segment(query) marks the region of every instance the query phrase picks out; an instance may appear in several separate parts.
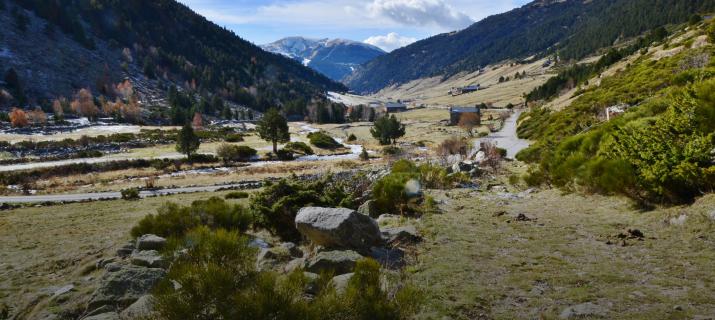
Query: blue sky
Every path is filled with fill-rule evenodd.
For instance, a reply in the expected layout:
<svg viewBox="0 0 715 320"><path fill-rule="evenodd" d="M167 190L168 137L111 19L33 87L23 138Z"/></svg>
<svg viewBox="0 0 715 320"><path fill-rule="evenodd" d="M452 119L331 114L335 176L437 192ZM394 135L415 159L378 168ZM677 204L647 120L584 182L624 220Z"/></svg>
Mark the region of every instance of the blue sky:
<svg viewBox="0 0 715 320"><path fill-rule="evenodd" d="M389 51L417 40L441 33L461 29L489 15L504 12L516 7L526 4L529 0L261 0L178 0L218 24L232 29L241 37L257 44L269 43L288 36L302 36L314 38L342 38L371 43Z"/></svg>

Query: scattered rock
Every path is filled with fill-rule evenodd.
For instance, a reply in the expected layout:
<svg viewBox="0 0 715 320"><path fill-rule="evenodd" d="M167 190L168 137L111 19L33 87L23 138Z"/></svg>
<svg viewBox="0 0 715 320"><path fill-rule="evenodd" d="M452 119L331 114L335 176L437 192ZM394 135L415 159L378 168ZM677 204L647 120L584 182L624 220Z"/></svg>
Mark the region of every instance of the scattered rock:
<svg viewBox="0 0 715 320"><path fill-rule="evenodd" d="M280 243L280 247L288 252L291 256L295 258L299 258L303 257L304 254L302 250L295 244L291 242Z"/></svg>
<svg viewBox="0 0 715 320"><path fill-rule="evenodd" d="M136 247L137 250L161 250L166 244L166 239L152 234L148 234L140 236L137 240Z"/></svg>
<svg viewBox="0 0 715 320"><path fill-rule="evenodd" d="M605 317L609 310L603 307L590 302L577 305L568 307L561 312L559 318L564 319L568 319L590 317L595 317L593 316L601 317Z"/></svg>
<svg viewBox="0 0 715 320"><path fill-rule="evenodd" d="M627 229L627 230L617 235L618 238L621 239L639 240L643 240L645 236L644 236L643 232L638 229Z"/></svg>
<svg viewBox="0 0 715 320"><path fill-rule="evenodd" d="M684 310L682 306L680 305L676 305L675 307L674 305L674 310L677 311L682 311Z"/></svg>
<svg viewBox="0 0 715 320"><path fill-rule="evenodd" d="M102 258L98 259L95 263L96 268L99 269L100 269L104 268L107 264L112 263L116 261L116 258L114 257L110 257L108 258Z"/></svg>
<svg viewBox="0 0 715 320"><path fill-rule="evenodd" d="M301 209L295 219L296 226L300 232L315 244L331 248L351 249L360 252L369 252L370 248L381 244L382 240L377 222L370 217L360 214L353 210L341 208L328 208L309 207Z"/></svg>
<svg viewBox="0 0 715 320"><path fill-rule="evenodd" d="M356 252L348 250L349 251L326 251L320 252L312 258L306 263L306 271L320 274L319 273L332 270L337 275L345 274L352 272L358 260L362 259L362 256Z"/></svg>
<svg viewBox="0 0 715 320"><path fill-rule="evenodd" d="M137 251L132 254L130 259L132 264L134 265L152 268L165 268L169 266L167 262L158 251L154 250L145 250L143 251Z"/></svg>
<svg viewBox="0 0 715 320"><path fill-rule="evenodd" d="M104 305L100 307L99 307L88 312L83 316L86 317L93 316L106 313L115 312L115 308L112 306L108 305Z"/></svg>
<svg viewBox="0 0 715 320"><path fill-rule="evenodd" d="M296 270L301 269L305 267L305 261L307 261L303 258L298 258L288 262L284 268L285 273L290 273Z"/></svg>
<svg viewBox="0 0 715 320"><path fill-rule="evenodd" d="M75 286L71 284L67 284L69 285L66 285L56 289L52 294L52 298L56 298L57 297L68 293L74 290L75 288Z"/></svg>
<svg viewBox="0 0 715 320"><path fill-rule="evenodd" d="M529 217L522 213L518 214L515 220L518 221L525 222L532 221L535 219L529 218Z"/></svg>
<svg viewBox="0 0 715 320"><path fill-rule="evenodd" d="M136 246L133 242L129 242L123 246L118 249L116 253L118 257L124 258L130 256L131 254L134 250Z"/></svg>
<svg viewBox="0 0 715 320"><path fill-rule="evenodd" d="M105 273L102 278L99 286L92 295L88 306L88 310L92 310L105 305L110 305L127 306L129 305L148 293L166 274L166 270L155 268L148 268L133 266L126 266L117 271Z"/></svg>
<svg viewBox="0 0 715 320"><path fill-rule="evenodd" d="M264 240L259 238L255 238L251 240L248 245L249 247L263 249L267 249L271 247L271 245Z"/></svg>
<svg viewBox="0 0 715 320"><path fill-rule="evenodd" d="M123 265L119 263L113 262L114 263L109 263L105 265L104 269L108 272L114 272L118 271L122 269Z"/></svg>
<svg viewBox="0 0 715 320"><path fill-rule="evenodd" d="M358 213L371 217L375 217L379 216L378 209L374 200L368 200L362 204L358 209Z"/></svg>
<svg viewBox="0 0 715 320"><path fill-rule="evenodd" d="M144 295L135 302L128 307L123 311L119 315L122 320L145 319L151 318L154 314L154 305L153 296L149 295Z"/></svg>
<svg viewBox="0 0 715 320"><path fill-rule="evenodd" d="M259 252L256 261L256 268L261 271L274 270L278 269L280 263L289 261L291 258L289 252L281 247L275 247L277 248L261 249Z"/></svg>
<svg viewBox="0 0 715 320"><path fill-rule="evenodd" d="M115 312L106 312L108 313L104 313L91 316L82 319L85 320L118 320L120 319L119 315Z"/></svg>
<svg viewBox="0 0 715 320"><path fill-rule="evenodd" d="M389 244L394 246L399 245L408 244L412 244L421 241L421 237L417 229L413 226L401 226L403 227L384 228L381 232L384 240Z"/></svg>
<svg viewBox="0 0 715 320"><path fill-rule="evenodd" d="M350 280L354 275L354 273L346 273L348 274L339 275L332 278L331 283L334 287L335 288L337 293L340 294L344 293L348 285Z"/></svg>
<svg viewBox="0 0 715 320"><path fill-rule="evenodd" d="M381 248L377 247L373 248L370 256L374 259L384 267L388 269L397 269L402 267L405 265L404 256L404 251L398 248Z"/></svg>
<svg viewBox="0 0 715 320"><path fill-rule="evenodd" d="M306 285L304 291L309 294L316 295L318 294L320 290L319 286L318 281L320 277L318 274L309 272L304 272L303 274L306 279Z"/></svg>

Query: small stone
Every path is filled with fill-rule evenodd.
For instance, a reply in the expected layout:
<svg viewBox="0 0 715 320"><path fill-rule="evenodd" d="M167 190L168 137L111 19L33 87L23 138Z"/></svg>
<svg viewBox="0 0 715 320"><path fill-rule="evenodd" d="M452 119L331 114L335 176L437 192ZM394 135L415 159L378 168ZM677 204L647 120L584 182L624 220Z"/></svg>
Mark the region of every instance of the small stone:
<svg viewBox="0 0 715 320"><path fill-rule="evenodd" d="M358 213L371 217L376 217L379 215L377 206L375 201L373 200L366 200L358 209Z"/></svg>
<svg viewBox="0 0 715 320"><path fill-rule="evenodd" d="M412 244L421 241L421 237L420 237L418 232L414 226L404 226L400 227L388 228L383 228L381 232L384 240L388 243L392 245L408 244Z"/></svg>
<svg viewBox="0 0 715 320"><path fill-rule="evenodd" d="M166 239L152 234L149 234L140 236L137 240L136 249L139 250L161 250L166 244Z"/></svg>
<svg viewBox="0 0 715 320"><path fill-rule="evenodd" d="M395 223L399 222L400 218L400 216L389 214L381 214L377 219L378 224L383 225Z"/></svg>
<svg viewBox="0 0 715 320"><path fill-rule="evenodd" d="M336 276L331 280L331 284L333 285L336 290L337 293L340 294L344 293L350 281L354 275L354 273L349 273L345 274Z"/></svg>
<svg viewBox="0 0 715 320"><path fill-rule="evenodd" d="M396 269L400 268L405 265L404 256L404 251L398 248L379 248L375 247L377 248L372 248L371 255L369 255L384 267L388 269Z"/></svg>
<svg viewBox="0 0 715 320"><path fill-rule="evenodd" d="M581 318L588 317L605 317L609 311L603 307L590 302L580 304L568 307L561 312L559 318L564 319Z"/></svg>
<svg viewBox="0 0 715 320"><path fill-rule="evenodd" d="M305 269L310 272L317 273L332 271L337 275L349 273L353 271L358 260L364 258L359 254L357 252L348 250L349 251L326 251L318 253L317 255L309 260Z"/></svg>
<svg viewBox="0 0 715 320"><path fill-rule="evenodd" d="M303 269L305 266L305 259L303 258L297 258L293 260L292 260L285 265L284 270L286 273L290 273L296 270Z"/></svg>
<svg viewBox="0 0 715 320"><path fill-rule="evenodd" d="M75 289L74 285L70 284L61 287L55 290L52 295L53 297L53 298L70 292L74 290Z"/></svg>
<svg viewBox="0 0 715 320"><path fill-rule="evenodd" d="M299 258L303 257L303 251L295 244L291 242L283 242L285 243L281 243L280 247L286 250L292 257Z"/></svg>
<svg viewBox="0 0 715 320"><path fill-rule="evenodd" d="M143 319L147 319L151 318L154 314L154 303L153 296L149 295L145 295L140 298L124 310L119 315L122 320Z"/></svg>
<svg viewBox="0 0 715 320"><path fill-rule="evenodd" d="M152 268L165 268L169 266L167 262L158 251L154 250L135 251L131 256L131 263L134 265Z"/></svg>
<svg viewBox="0 0 715 320"><path fill-rule="evenodd" d="M254 248L267 249L271 247L271 245L264 240L259 238L254 238L249 242L248 246Z"/></svg>
<svg viewBox="0 0 715 320"><path fill-rule="evenodd" d="M309 294L316 295L319 293L319 286L318 281L320 277L319 275L314 273L308 272L304 272L303 274L306 280L306 286L304 290L305 292Z"/></svg>
<svg viewBox="0 0 715 320"><path fill-rule="evenodd" d="M82 319L85 320L118 320L120 319L119 315L115 312L106 312L108 313L104 313L91 316Z"/></svg>

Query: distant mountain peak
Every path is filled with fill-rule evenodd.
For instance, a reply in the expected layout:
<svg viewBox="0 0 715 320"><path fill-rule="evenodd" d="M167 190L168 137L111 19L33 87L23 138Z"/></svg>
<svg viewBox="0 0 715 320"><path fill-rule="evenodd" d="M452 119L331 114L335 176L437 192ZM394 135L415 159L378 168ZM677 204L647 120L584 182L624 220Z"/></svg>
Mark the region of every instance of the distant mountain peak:
<svg viewBox="0 0 715 320"><path fill-rule="evenodd" d="M312 38L297 36L290 36L268 44L262 45L261 48L267 51L289 57L304 64L329 77L334 80L341 80L351 73L358 66L386 53L386 52L375 46L365 43L346 39Z"/></svg>

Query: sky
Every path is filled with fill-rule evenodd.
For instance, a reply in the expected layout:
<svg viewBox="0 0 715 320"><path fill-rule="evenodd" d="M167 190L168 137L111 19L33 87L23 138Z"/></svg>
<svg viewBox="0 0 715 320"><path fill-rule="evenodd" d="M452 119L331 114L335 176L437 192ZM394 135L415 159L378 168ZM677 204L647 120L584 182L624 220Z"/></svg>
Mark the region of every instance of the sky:
<svg viewBox="0 0 715 320"><path fill-rule="evenodd" d="M234 31L241 37L258 45L272 42L288 36L302 36L310 38L341 38L369 43L388 51L407 45L415 41L438 34L462 29L488 16L506 11L526 4L530 0L178 0L210 20Z"/></svg>

